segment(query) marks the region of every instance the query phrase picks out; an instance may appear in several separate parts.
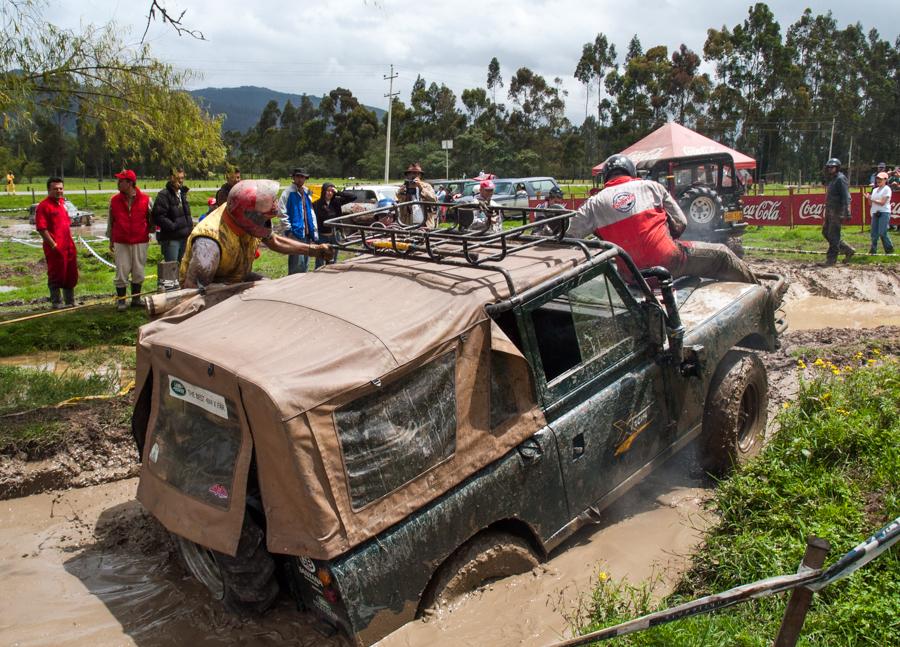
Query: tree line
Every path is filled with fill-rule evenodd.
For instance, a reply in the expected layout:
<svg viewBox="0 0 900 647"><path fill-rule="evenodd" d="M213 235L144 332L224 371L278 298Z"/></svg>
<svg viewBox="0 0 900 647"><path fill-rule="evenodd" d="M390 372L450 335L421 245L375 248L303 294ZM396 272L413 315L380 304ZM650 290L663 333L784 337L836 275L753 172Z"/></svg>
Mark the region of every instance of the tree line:
<svg viewBox="0 0 900 647"><path fill-rule="evenodd" d="M671 53L664 44L645 48L636 34L622 56L603 32L583 46L580 59L573 61L572 75L586 89L585 118L579 126L566 119L566 92L561 78L548 79L524 66L505 78L497 57L489 62L484 86L463 90L459 97L445 84L417 77L408 98L392 102L392 178L411 160L421 161L430 176L443 176L445 158L439 142L454 139L450 160L451 177L486 170L505 176L549 175L588 178L592 165L631 144L671 119L758 159L758 175L775 181L817 178L829 151L845 160L852 151L854 165L864 173L877 161L892 163L900 147L900 36L891 43L860 23L840 27L830 12L816 14L809 9L784 30L766 3L756 3L738 24L709 29L701 50L683 43ZM298 104L269 102L254 128L174 143L153 137L125 143L102 121L71 134L61 127L59 104L35 113L32 133L4 127L0 156L17 154L48 172L56 165L90 174L115 167L120 157L144 172L158 174L171 161L182 162L195 174L218 169L226 157L248 174L283 176L292 166L305 165L317 177L380 177L383 172L387 116L380 121L346 88L338 87L326 94L317 107L306 97ZM204 133L222 124L196 107L191 117Z"/></svg>

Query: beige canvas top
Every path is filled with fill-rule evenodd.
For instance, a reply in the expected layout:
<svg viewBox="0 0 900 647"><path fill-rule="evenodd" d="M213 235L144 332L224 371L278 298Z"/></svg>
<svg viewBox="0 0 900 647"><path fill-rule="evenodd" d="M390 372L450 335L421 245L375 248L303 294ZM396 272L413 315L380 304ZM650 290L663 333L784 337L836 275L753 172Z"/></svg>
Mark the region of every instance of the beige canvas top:
<svg viewBox="0 0 900 647"><path fill-rule="evenodd" d="M154 336L152 343L199 354L267 391L285 419L312 408L337 394L381 376L486 318L483 306L509 297L507 283L500 273L472 267L458 267L378 256L357 258L345 263L330 265L311 274L262 282L238 296ZM510 272L519 292L574 265L584 254L571 248L543 247L508 256L501 264Z"/></svg>
<svg viewBox="0 0 900 647"><path fill-rule="evenodd" d="M138 497L170 530L213 549L235 554L244 512L247 469L254 454L267 520L267 544L271 551L329 560L400 520L499 457L546 424L534 395L527 361L486 314L483 306L509 297L507 283L499 272L376 255L326 267L310 274L259 283L230 299L170 326L163 319L143 328L138 351L138 380L145 380L152 367L155 393L168 389L164 375L173 375L193 386L239 404L240 445L233 482L212 484L229 498L218 509L173 487L148 464L160 408L159 397L153 399ZM453 455L380 498L360 506L353 505L334 415L341 407L452 351L455 355L456 437ZM499 264L509 271L518 292L573 267L585 256L577 249L543 246L512 254ZM503 372L515 396L517 414L493 429L490 416L491 358L498 353L506 357Z"/></svg>

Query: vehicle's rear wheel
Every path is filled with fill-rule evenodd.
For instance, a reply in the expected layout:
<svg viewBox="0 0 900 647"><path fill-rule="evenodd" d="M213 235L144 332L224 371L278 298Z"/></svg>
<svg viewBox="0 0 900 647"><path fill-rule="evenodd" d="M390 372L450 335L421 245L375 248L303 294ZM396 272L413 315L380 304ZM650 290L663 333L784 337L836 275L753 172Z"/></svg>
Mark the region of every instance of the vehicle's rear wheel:
<svg viewBox="0 0 900 647"><path fill-rule="evenodd" d="M767 417L767 377L765 368L758 356L752 352L732 350L728 352L719 365L713 377L706 403L703 422L701 452L701 464L706 471L717 477L725 475L735 466L758 454L762 448Z"/></svg>
<svg viewBox="0 0 900 647"><path fill-rule="evenodd" d="M279 587L275 573L275 562L271 554L266 549L263 530L246 514L237 553L234 557L209 549L177 535L173 535L176 547L188 570L229 610L240 615L259 615L271 607L278 595Z"/></svg>
<svg viewBox="0 0 900 647"><path fill-rule="evenodd" d="M490 530L479 533L464 544L441 566L423 597L420 610L432 610L450 605L459 598L483 584L494 580L529 571L538 565L540 561L530 544L523 538L504 532Z"/></svg>
<svg viewBox="0 0 900 647"><path fill-rule="evenodd" d="M713 190L707 187L695 186L684 192L679 199L679 204L687 217L689 231L713 231L723 219L724 207L721 197Z"/></svg>

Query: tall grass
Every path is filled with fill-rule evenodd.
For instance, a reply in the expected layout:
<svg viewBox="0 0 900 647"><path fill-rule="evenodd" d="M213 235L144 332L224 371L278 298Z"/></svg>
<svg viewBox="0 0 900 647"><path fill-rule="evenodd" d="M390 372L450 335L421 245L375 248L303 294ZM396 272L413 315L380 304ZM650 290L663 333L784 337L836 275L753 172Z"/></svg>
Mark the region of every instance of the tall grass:
<svg viewBox="0 0 900 647"><path fill-rule="evenodd" d="M118 377L114 371L84 375L69 371L59 374L43 370L11 366L0 366L0 415L17 412L54 404L73 397L112 393L118 384Z"/></svg>
<svg viewBox="0 0 900 647"><path fill-rule="evenodd" d="M828 540L833 548L826 563L830 563L900 512L900 365L895 358L882 359L876 348L837 365L824 358L797 361L803 376L799 398L780 414L780 428L761 457L721 483L714 500L721 516L674 593L659 604L660 608L774 575L794 572L801 561L807 535L814 534ZM813 646L896 644L900 629L900 555L895 547L850 577L816 594L799 644ZM772 644L783 614L786 596L775 596L716 613L680 621L626 637L613 644L693 646L716 645L764 646ZM602 580L592 594L590 623L581 630L586 632L649 612L651 605L640 587Z"/></svg>

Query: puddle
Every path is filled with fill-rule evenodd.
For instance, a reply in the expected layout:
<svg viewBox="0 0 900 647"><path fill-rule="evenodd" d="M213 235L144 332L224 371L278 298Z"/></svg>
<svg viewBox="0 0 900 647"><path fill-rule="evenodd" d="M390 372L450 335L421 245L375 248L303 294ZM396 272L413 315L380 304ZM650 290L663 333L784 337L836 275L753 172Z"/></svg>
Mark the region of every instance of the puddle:
<svg viewBox="0 0 900 647"><path fill-rule="evenodd" d="M26 213L22 218L0 218L0 240L11 238L22 239L40 245L40 239L35 230L34 225L30 224ZM74 237L81 236L85 238L94 238L100 236L105 236L106 228L106 219L95 217L91 225L74 227L70 228Z"/></svg>
<svg viewBox="0 0 900 647"><path fill-rule="evenodd" d="M126 366L122 356L128 357L134 355L134 348L129 346L111 346L75 351L67 351L63 353L56 351L50 351L0 358L0 366L13 366L51 372L59 375L69 372L88 377L97 375L104 376L113 371L118 375L118 387L120 388L134 379L135 369Z"/></svg>
<svg viewBox="0 0 900 647"><path fill-rule="evenodd" d="M0 293L8 292L13 291L18 289L20 289L15 286L10 286L0 285Z"/></svg>
<svg viewBox="0 0 900 647"><path fill-rule="evenodd" d="M46 493L0 503L0 573L5 591L17 591L0 605L0 644L69 646L202 644L207 645L292 645L326 647L344 647L345 640L320 636L308 616L296 611L290 600L283 598L275 609L259 620L242 622L227 614L209 594L180 568L163 531L133 499L138 479L127 480L57 493ZM466 644L540 645L566 634L567 624L562 612L572 607L580 592L588 592L601 561L612 576L639 579L649 576L653 564L680 567L708 521L700 503L707 494L701 483L689 480L675 458L675 467L651 478L611 509L603 526L583 529L553 553L551 559L532 573L503 580L473 594L452 612L425 622L412 622L378 643L383 647L445 646Z"/></svg>
<svg viewBox="0 0 900 647"><path fill-rule="evenodd" d="M818 296L806 296L786 303L784 308L790 330L801 330L820 329L825 327L858 329L876 327L882 325L900 325L900 305L855 301L839 300Z"/></svg>

